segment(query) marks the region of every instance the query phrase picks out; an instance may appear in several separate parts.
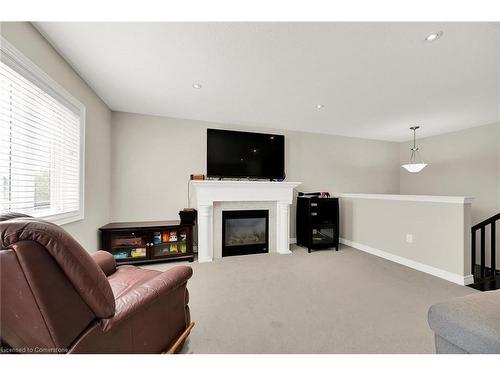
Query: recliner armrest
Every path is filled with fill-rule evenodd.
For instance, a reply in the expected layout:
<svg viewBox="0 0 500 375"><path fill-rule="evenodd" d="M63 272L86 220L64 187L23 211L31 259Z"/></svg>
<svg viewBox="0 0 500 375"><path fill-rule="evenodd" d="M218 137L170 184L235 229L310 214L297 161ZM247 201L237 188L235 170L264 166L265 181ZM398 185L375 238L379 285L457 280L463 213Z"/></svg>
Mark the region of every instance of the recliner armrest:
<svg viewBox="0 0 500 375"><path fill-rule="evenodd" d="M161 303L172 304L175 311L175 305L180 305L184 307L187 303L186 296L172 298L168 295L179 287L186 284L193 272L191 267L187 266L177 266L173 268L161 273L155 277L132 289L115 300L116 305L116 309L114 317L104 320L103 326L103 330L106 331L144 309L151 303L157 302Z"/></svg>
<svg viewBox="0 0 500 375"><path fill-rule="evenodd" d="M92 253L91 252L91 256L104 273L106 276L110 276L112 274L116 271L116 262L114 258L110 253L105 251L99 250L99 251Z"/></svg>

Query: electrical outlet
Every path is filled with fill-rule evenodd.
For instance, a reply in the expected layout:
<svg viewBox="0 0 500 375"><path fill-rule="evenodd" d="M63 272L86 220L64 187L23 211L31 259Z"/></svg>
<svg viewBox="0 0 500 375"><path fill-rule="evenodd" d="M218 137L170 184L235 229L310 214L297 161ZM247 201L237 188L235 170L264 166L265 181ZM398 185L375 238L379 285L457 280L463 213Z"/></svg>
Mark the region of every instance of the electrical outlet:
<svg viewBox="0 0 500 375"><path fill-rule="evenodd" d="M413 241L413 235L411 234L406 234L406 242L408 243L412 243Z"/></svg>

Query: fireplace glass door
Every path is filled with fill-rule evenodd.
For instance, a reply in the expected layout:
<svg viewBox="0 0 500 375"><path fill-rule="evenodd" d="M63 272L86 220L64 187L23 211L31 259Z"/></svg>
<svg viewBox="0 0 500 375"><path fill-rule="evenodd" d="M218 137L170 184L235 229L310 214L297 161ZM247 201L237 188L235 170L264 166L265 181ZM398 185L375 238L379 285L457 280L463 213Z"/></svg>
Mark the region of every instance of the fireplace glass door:
<svg viewBox="0 0 500 375"><path fill-rule="evenodd" d="M237 211L223 211L222 216L222 256L243 255L247 254L264 253L268 252L268 210L239 210Z"/></svg>

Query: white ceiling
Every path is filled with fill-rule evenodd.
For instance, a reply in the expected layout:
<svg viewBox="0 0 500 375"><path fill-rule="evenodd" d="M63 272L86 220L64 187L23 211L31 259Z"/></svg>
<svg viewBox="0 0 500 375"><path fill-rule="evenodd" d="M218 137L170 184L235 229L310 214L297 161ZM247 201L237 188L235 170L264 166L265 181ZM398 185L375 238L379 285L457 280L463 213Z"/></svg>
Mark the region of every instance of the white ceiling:
<svg viewBox="0 0 500 375"><path fill-rule="evenodd" d="M112 110L253 126L317 132L367 138L400 141L411 138L409 127L415 124L421 125L420 136L427 136L499 121L500 95L500 64L499 24L489 23L61 23L39 22L36 26L100 96ZM445 32L441 39L430 43L423 40L429 33L440 30ZM201 83L203 89L192 89L192 83ZM324 104L319 111L316 104Z"/></svg>

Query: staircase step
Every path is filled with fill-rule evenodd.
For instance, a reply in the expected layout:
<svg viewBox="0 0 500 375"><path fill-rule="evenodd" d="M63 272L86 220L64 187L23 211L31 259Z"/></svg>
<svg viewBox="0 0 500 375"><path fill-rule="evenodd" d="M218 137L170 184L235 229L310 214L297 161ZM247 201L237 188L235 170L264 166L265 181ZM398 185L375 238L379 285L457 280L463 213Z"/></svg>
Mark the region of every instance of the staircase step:
<svg viewBox="0 0 500 375"><path fill-rule="evenodd" d="M498 276L487 277L478 280L474 283L467 286L477 290L484 291L496 290L500 289L500 275L496 275Z"/></svg>

